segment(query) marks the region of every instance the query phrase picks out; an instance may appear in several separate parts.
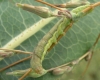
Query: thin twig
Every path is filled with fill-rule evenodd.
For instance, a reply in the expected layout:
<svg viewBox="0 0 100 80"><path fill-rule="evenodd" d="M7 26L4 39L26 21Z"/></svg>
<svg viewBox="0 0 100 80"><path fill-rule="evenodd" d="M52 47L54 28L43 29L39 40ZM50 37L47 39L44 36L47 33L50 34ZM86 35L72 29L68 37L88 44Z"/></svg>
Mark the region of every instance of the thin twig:
<svg viewBox="0 0 100 80"><path fill-rule="evenodd" d="M22 62L31 58L31 56L27 57L18 61L11 64L1 69L0 68L0 72L1 72L13 66Z"/></svg>
<svg viewBox="0 0 100 80"><path fill-rule="evenodd" d="M92 51L93 53L93 48L91 48L91 49L78 59L78 62L85 58L86 56L92 53L92 55L93 55ZM58 66L54 68L49 69L48 72L49 72L57 68L60 68L66 66L70 64L72 64L73 60L72 62L67 63L60 66ZM94 44L93 43L93 47L95 44L95 47L98 41L99 41L100 35L100 34L99 34ZM93 57L91 57L87 66L89 65L92 58ZM86 72L87 68L86 69L84 73Z"/></svg>
<svg viewBox="0 0 100 80"><path fill-rule="evenodd" d="M32 70L32 68L30 68L29 71L28 71L20 78L17 80L23 80Z"/></svg>
<svg viewBox="0 0 100 80"><path fill-rule="evenodd" d="M59 10L62 11L62 9L61 9L58 7L57 7L54 5L41 0L34 0L36 1L49 6Z"/></svg>
<svg viewBox="0 0 100 80"><path fill-rule="evenodd" d="M2 50L6 51L19 53L28 54L32 54L32 52L29 52L18 50L6 49L0 48L0 50Z"/></svg>
<svg viewBox="0 0 100 80"><path fill-rule="evenodd" d="M91 55L91 56L85 69L81 76L81 78L84 76L89 66L93 56L93 51L97 44L100 38L100 32L98 36L96 39L96 40L91 48L89 52Z"/></svg>
<svg viewBox="0 0 100 80"><path fill-rule="evenodd" d="M82 11L84 13L86 13L91 10L98 6L100 6L100 2L96 2L98 3L95 3L91 5Z"/></svg>

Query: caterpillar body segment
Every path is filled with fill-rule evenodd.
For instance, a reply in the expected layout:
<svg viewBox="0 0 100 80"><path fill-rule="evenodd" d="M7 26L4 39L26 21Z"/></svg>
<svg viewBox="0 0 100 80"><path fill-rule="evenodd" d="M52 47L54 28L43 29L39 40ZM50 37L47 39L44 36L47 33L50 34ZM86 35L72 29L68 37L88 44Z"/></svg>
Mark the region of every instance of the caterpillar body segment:
<svg viewBox="0 0 100 80"><path fill-rule="evenodd" d="M42 66L42 62L44 59L45 54L46 56L47 51L50 47L52 44L57 42L57 39L60 34L63 34L63 31L59 31L65 29L67 25L68 26L70 23L70 19L68 19L65 17L63 17L49 32L42 38L38 44L38 45L34 51L33 53L34 53L32 56L31 60L30 64L31 62L31 68L34 70L39 72L40 71L41 72L43 67ZM61 29L62 26L63 29ZM34 62L35 61L37 62Z"/></svg>
<svg viewBox="0 0 100 80"><path fill-rule="evenodd" d="M42 38L38 44L38 45L34 51L34 54L38 55L41 59L41 60L45 59L43 58L47 51L50 47L52 44L57 42L57 39L59 35L63 34L63 31L66 27L67 26L69 25L71 20L66 18L67 17L63 17L63 19L62 17L58 23L57 21L57 25L56 23L53 28Z"/></svg>
<svg viewBox="0 0 100 80"><path fill-rule="evenodd" d="M72 10L71 12L76 13L82 12L82 10L90 6L89 3L88 5L80 6Z"/></svg>
<svg viewBox="0 0 100 80"><path fill-rule="evenodd" d="M80 18L91 12L93 9L92 8L87 12L86 13L82 12L82 11L90 6L91 5L83 5L85 6L81 6L76 8L71 11L72 19L74 21L80 20L78 19Z"/></svg>

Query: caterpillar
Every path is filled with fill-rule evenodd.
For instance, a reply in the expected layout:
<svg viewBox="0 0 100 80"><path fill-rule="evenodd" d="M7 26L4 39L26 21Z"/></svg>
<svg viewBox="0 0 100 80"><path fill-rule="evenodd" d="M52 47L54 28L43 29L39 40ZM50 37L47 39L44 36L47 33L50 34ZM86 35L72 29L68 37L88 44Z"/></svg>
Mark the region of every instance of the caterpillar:
<svg viewBox="0 0 100 80"><path fill-rule="evenodd" d="M64 30L68 27L68 25L72 23L72 20L74 22L78 20L80 18L84 16L82 15L86 15L81 11L83 10L87 7L89 6L84 5L86 6L82 6L80 10L79 8L76 8L76 12L78 13L74 13L75 14L77 14L73 16L74 15L70 13L68 13L72 15L72 18L73 19L67 18L66 17L68 16L63 16L54 26L40 41L37 46L34 50L33 53L35 54L33 54L30 62L31 66L31 67L36 73L40 73L44 71L44 68L42 66L42 62L44 59L45 54L46 56L47 51L51 46L53 43L57 43L57 39L60 35L65 34ZM66 14L66 12L65 10L62 14L65 12ZM77 9L79 9L79 11L77 11ZM73 10L71 12L73 13ZM75 12L75 8L74 11ZM76 18L78 19L75 19ZM35 62L36 61L38 62Z"/></svg>

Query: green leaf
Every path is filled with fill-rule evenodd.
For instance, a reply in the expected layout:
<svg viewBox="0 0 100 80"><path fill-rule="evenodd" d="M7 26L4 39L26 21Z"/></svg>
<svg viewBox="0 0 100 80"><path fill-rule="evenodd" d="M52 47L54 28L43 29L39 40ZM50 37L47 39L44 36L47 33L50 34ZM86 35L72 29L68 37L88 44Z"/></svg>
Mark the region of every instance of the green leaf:
<svg viewBox="0 0 100 80"><path fill-rule="evenodd" d="M43 60L43 65L45 69L49 69L50 68L55 67L73 60L77 59L88 51L92 46L95 41L95 40L100 32L100 23L99 21L100 7L98 7L92 12L88 15L76 22L72 27L66 34L59 42L46 56L44 62ZM13 4L12 3L14 2L11 2L7 0L0 0L0 45L1 47L5 45L12 39L26 29L40 20L42 19L36 15L23 10L18 8ZM26 51L30 51L32 52L41 38L50 30L57 21L57 20L51 22L42 29L37 33L25 41L21 44L15 49L18 49ZM6 72L10 72L16 70L21 70L26 69L30 67L30 60L29 60L27 61L26 61L8 69L1 73L0 74L0 80L18 80L18 77L15 77L6 75ZM7 58L0 62L0 68L2 68L16 61L25 57L29 56L30 55L19 54L12 57L8 58ZM26 80L55 80L59 77L58 76L54 76L50 73L47 74L37 79L30 78L26 78ZM26 3L33 5L34 5L45 6L32 0L15 0L14 3ZM66 2L68 0L47 0L48 2L57 4ZM100 0L91 0L91 2L97 2ZM100 43L97 44L100 45Z"/></svg>

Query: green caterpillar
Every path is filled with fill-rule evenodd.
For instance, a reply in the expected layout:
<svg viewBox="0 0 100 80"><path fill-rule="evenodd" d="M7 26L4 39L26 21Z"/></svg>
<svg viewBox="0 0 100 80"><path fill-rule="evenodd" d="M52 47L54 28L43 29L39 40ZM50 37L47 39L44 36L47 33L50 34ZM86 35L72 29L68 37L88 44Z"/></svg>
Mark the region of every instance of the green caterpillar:
<svg viewBox="0 0 100 80"><path fill-rule="evenodd" d="M72 15L73 13L73 12L77 12L78 13L74 13L75 14L77 14L73 16L73 15L72 16L72 19L66 18L66 16L62 16L64 17L60 19L48 33L42 38L35 49L33 53L34 53L31 59L30 65L31 63L31 68L37 72L41 71L40 72L40 73L45 70L42 68L42 62L44 59L45 54L46 56L47 51L50 47L52 44L57 42L57 39L59 35L64 34L63 30L66 28L67 28L67 27L71 22L72 21L76 21L80 18L83 17L84 13L80 12L87 7L89 6L86 5L84 6L82 6L81 9L79 9L81 7L79 7L75 9L74 10L74 11L72 9L71 13ZM37 55L38 61L35 60L36 58ZM80 10L78 11L77 11L78 9ZM78 19L75 19L76 18Z"/></svg>
<svg viewBox="0 0 100 80"><path fill-rule="evenodd" d="M42 38L35 49L34 49L30 63L31 64L32 72L27 76L30 76L34 78L39 77L47 73L48 71L49 70L45 70L42 65L42 61L44 60L44 56L46 55L47 51L51 46L53 43L57 43L57 39L61 34L65 34L64 29L66 29L70 23L74 22L81 18L82 17L86 14L90 12L89 10L87 13L83 13L82 11L90 5L83 5L85 6L81 6L77 8L76 8L70 12L66 11L67 10L62 11L58 11L60 12L60 15L57 16L63 16L61 17L60 18L60 19L48 33ZM22 71L23 70L19 71L16 73L13 72L13 75L18 75L19 73L21 77L22 76L25 72L25 70ZM72 17L70 18L69 19L67 15L66 15L66 13L70 15ZM48 13L49 12L45 13L48 14ZM48 15L47 17L49 17ZM24 73L22 72L24 71Z"/></svg>
<svg viewBox="0 0 100 80"><path fill-rule="evenodd" d="M43 60L45 55L47 51L50 47L52 44L57 42L57 39L59 35L64 34L63 30L67 27L65 26L68 26L73 19L74 23L76 21L84 15L85 14L81 12L81 11L89 6L90 5L84 5L86 6L81 6L72 10L71 13L72 19L69 19L65 17L67 16L62 16L64 17L60 19L48 33L41 39L34 51L34 52L37 56L41 58L41 60Z"/></svg>

